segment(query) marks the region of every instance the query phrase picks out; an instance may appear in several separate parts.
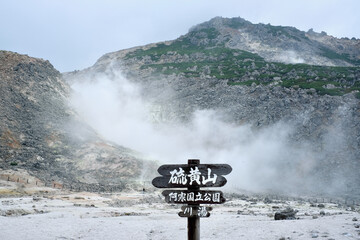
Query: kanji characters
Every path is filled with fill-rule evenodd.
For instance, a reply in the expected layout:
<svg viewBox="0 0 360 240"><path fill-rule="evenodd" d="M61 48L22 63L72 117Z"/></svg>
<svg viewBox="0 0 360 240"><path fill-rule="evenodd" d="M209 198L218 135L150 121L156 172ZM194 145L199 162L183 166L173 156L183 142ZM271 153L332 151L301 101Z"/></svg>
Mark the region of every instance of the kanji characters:
<svg viewBox="0 0 360 240"><path fill-rule="evenodd" d="M190 180L189 184L191 185L196 184L200 186L205 185L209 182L213 182L211 183L215 184L217 179L217 174L215 174L211 175L211 169L207 167L207 176L200 176L202 175L198 168L199 167L191 168L190 169L189 174L186 174L184 170L180 167L179 166L179 170L175 169L172 171L170 171L170 176L169 183L176 184L186 185L188 182L188 177Z"/></svg>
<svg viewBox="0 0 360 240"><path fill-rule="evenodd" d="M211 194L209 193L205 193L204 196L204 201L211 201Z"/></svg>
<svg viewBox="0 0 360 240"><path fill-rule="evenodd" d="M168 197L169 202L174 202L179 203L190 202L197 203L195 202L211 203L215 203L213 202L220 203L221 201L221 196L220 192L207 192L201 191L191 192L193 191L187 192L183 191L179 192L173 191L175 192L169 192L167 196L169 196Z"/></svg>
<svg viewBox="0 0 360 240"><path fill-rule="evenodd" d="M206 180L204 176L202 176L202 184L204 185L208 182L213 182L211 183L215 184L217 177L217 175L215 174L213 174L213 177L210 177L211 173L211 169L209 168L207 168L208 172L208 176L206 177L208 177Z"/></svg>
<svg viewBox="0 0 360 240"><path fill-rule="evenodd" d="M186 207L183 212L185 214L189 213L190 217L192 215L193 209L192 207Z"/></svg>
<svg viewBox="0 0 360 240"><path fill-rule="evenodd" d="M202 195L201 192L198 192L196 196L195 201L203 201Z"/></svg>
<svg viewBox="0 0 360 240"><path fill-rule="evenodd" d="M169 199L171 202L173 198L174 201L177 201L177 194L173 192L169 193L168 197L169 195Z"/></svg>
<svg viewBox="0 0 360 240"><path fill-rule="evenodd" d="M178 194L178 201L181 202L185 202L186 200L186 193L182 192Z"/></svg>
<svg viewBox="0 0 360 240"><path fill-rule="evenodd" d="M194 192L191 192L187 194L187 201L194 201L195 200L194 196Z"/></svg>
<svg viewBox="0 0 360 240"><path fill-rule="evenodd" d="M169 183L178 184L186 185L187 181L186 175L184 174L184 170L180 167L178 172L175 168L174 170L170 172L171 176L169 182Z"/></svg>
<svg viewBox="0 0 360 240"><path fill-rule="evenodd" d="M195 167L195 169L191 168L190 173L188 176L190 177L190 184L191 186L194 181L199 185L201 184L200 181L200 177L201 173L198 168L199 167Z"/></svg>
<svg viewBox="0 0 360 240"><path fill-rule="evenodd" d="M220 202L220 193L214 193L212 199L213 197L213 201L216 202Z"/></svg>
<svg viewBox="0 0 360 240"><path fill-rule="evenodd" d="M207 209L205 208L207 207L201 206L200 206L198 210L198 214L196 214L200 217L206 217L208 213Z"/></svg>
<svg viewBox="0 0 360 240"><path fill-rule="evenodd" d="M209 214L209 210L212 210L204 206L193 207L191 206L185 206L181 209L183 210L183 214L188 216L192 216L207 217Z"/></svg>

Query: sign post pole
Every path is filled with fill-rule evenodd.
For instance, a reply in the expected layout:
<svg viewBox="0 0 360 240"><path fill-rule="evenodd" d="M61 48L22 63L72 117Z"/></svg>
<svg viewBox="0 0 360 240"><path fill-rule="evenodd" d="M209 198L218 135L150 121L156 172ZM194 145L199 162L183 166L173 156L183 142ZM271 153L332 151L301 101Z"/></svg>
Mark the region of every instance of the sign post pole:
<svg viewBox="0 0 360 240"><path fill-rule="evenodd" d="M194 216L192 217L188 217L188 240L200 240L200 217L198 216ZM200 160L196 159L189 159L187 164L193 167L194 167L200 164ZM198 190L200 189L199 186L195 186L191 187L188 187L188 190ZM189 205L192 207L199 207L199 204L192 204L194 205Z"/></svg>
<svg viewBox="0 0 360 240"><path fill-rule="evenodd" d="M196 216L194 217L188 217L188 240L200 240L200 217Z"/></svg>

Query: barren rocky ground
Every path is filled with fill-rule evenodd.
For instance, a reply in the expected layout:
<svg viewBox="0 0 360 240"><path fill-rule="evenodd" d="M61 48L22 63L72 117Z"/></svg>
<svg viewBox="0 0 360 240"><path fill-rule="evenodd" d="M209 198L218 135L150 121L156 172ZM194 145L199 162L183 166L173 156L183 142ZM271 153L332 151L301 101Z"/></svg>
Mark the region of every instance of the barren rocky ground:
<svg viewBox="0 0 360 240"><path fill-rule="evenodd" d="M16 190L9 192L10 189L19 189L18 183L11 183L1 180L0 185L0 239L149 239L185 239L187 235L187 225L186 218L180 218L177 214L180 210L180 205L166 204L160 192L156 191L145 192L139 191L132 191L112 193L96 193L67 191L46 187L39 187L21 186L24 192L20 193ZM289 239L360 239L360 204L351 204L307 201L298 199L284 200L232 194L227 193L225 197L229 200L221 206L215 206L209 218L201 218L201 239L274 239L278 240ZM274 213L290 208L297 212L294 220L274 220Z"/></svg>

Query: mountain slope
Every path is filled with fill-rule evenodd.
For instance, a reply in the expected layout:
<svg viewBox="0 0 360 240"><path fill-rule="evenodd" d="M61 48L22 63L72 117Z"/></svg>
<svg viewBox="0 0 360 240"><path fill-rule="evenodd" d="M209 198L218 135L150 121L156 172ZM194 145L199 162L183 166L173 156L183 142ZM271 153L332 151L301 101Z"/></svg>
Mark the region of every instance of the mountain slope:
<svg viewBox="0 0 360 240"><path fill-rule="evenodd" d="M248 51L259 55L269 61L278 61L288 63L305 63L313 65L345 66L360 65L360 40L352 39L339 39L329 36L325 33L318 34L311 30L304 32L293 27L273 26L269 24L253 24L241 18L232 18L230 19L217 17L209 21L194 27L188 33L195 33L192 42L200 45L202 41L195 41L203 37L198 32L203 33L211 29L214 43L218 44L224 44L226 47Z"/></svg>
<svg viewBox="0 0 360 240"><path fill-rule="evenodd" d="M136 180L141 173L141 169L145 163L136 157L136 153L130 150L105 141L92 129L86 125L68 105L68 100L71 91L68 85L63 81L60 73L47 61L5 51L0 51L0 145L1 149L0 156L0 168L4 170L11 169L24 169L31 175L36 177L44 183L49 185L53 182L63 183L64 187L93 190L107 190L111 188L124 189L126 185Z"/></svg>
<svg viewBox="0 0 360 240"><path fill-rule="evenodd" d="M186 77L214 78L228 80L228 84L234 85L268 84L279 84L285 87L297 86L304 89L314 89L320 94L339 95L360 90L360 84L358 80L360 76L359 64L360 54L360 40L354 39L339 39L323 34L318 34L311 31L306 33L290 27L277 27L261 24L253 24L240 18L229 19L215 18L208 22L195 26L185 35L175 40L121 51L107 54L100 58L92 68L99 72L103 72L111 64L116 68L122 69L134 78L146 76L167 75L182 75ZM252 37L245 38L241 37L244 33Z"/></svg>
<svg viewBox="0 0 360 240"><path fill-rule="evenodd" d="M292 150L287 152L287 156L279 156L282 160L273 167L284 179L273 186L272 190L281 188L284 181L300 180L292 185L293 190L308 192L356 195L360 193L356 183L360 182L358 171L360 167L360 101L359 39L336 39L323 33L319 34L312 31L306 33L290 27L277 27L261 24L253 24L240 18L229 19L215 18L208 22L195 26L186 34L173 41L151 44L106 54L99 59L92 67L78 72L65 74L68 81L86 81L104 73L111 75L113 71L121 71L132 81L141 86L144 99L149 103L153 119L158 122L185 123L190 122L193 115L197 110L214 110L228 123L238 126L251 125L255 132L280 124L290 128L286 146L291 146ZM302 62L302 64L291 64L295 62Z"/></svg>

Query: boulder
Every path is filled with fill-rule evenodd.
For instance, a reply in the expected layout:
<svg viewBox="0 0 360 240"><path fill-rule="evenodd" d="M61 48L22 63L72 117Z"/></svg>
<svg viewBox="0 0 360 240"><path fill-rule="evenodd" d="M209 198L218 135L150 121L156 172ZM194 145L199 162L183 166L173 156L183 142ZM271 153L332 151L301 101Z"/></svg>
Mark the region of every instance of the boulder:
<svg viewBox="0 0 360 240"><path fill-rule="evenodd" d="M296 218L295 216L298 211L293 209L289 207L284 210L279 212L276 212L274 216L275 220L295 220Z"/></svg>

